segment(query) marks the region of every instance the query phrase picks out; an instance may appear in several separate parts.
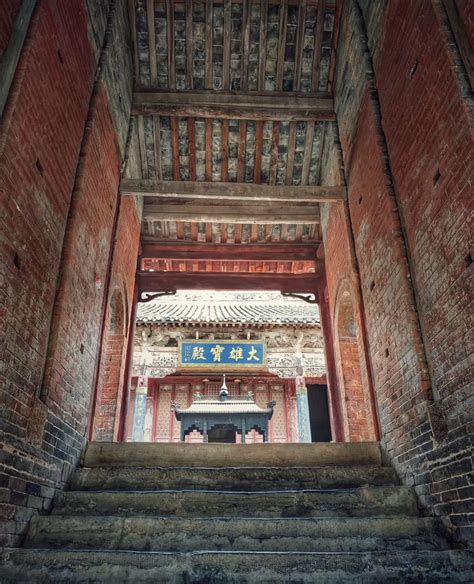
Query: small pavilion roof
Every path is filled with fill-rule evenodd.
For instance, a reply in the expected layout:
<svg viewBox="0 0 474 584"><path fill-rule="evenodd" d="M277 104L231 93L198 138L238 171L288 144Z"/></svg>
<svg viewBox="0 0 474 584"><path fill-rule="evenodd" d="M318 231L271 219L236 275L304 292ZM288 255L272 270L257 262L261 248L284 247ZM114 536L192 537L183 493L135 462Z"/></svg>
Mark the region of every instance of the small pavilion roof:
<svg viewBox="0 0 474 584"><path fill-rule="evenodd" d="M235 414L240 413L244 414L255 413L261 413L266 410L260 407L253 401L233 400L231 399L223 401L218 399L214 400L209 400L195 401L187 408L179 408L180 413L204 414L227 413L231 413Z"/></svg>
<svg viewBox="0 0 474 584"><path fill-rule="evenodd" d="M317 304L310 304L298 299L284 297L277 292L256 293L252 292L246 293L179 292L174 296L165 296L146 303L138 303L137 323L148 324L153 323L165 325L217 325L221 324L262 326L266 325L289 326L293 325L318 327L320 323L319 310Z"/></svg>

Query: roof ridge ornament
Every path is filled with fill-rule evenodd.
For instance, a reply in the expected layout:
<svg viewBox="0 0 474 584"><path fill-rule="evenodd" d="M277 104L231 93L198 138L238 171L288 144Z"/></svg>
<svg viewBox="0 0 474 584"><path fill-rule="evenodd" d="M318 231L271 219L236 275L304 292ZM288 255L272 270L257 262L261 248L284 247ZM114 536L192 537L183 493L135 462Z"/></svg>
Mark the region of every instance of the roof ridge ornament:
<svg viewBox="0 0 474 584"><path fill-rule="evenodd" d="M220 401L226 401L228 398L229 394L228 389L226 383L226 374L223 374L223 379L219 394L219 397Z"/></svg>

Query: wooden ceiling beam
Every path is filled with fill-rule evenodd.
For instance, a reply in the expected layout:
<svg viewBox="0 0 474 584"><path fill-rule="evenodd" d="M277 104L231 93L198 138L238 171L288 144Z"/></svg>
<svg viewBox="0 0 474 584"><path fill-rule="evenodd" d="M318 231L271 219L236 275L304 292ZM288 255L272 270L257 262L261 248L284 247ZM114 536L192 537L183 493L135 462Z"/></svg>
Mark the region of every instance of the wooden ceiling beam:
<svg viewBox="0 0 474 584"><path fill-rule="evenodd" d="M320 219L319 204L298 206L293 204L279 205L272 202L265 202L257 204L246 202L239 204L229 204L219 205L214 202L203 199L198 201L185 201L166 203L160 202L145 205L143 209L143 221L165 221L244 224L273 224L290 225L319 223Z"/></svg>
<svg viewBox="0 0 474 584"><path fill-rule="evenodd" d="M243 120L265 120L298 121L310 120L331 121L336 119L332 98L318 94L312 96L292 95L291 96L262 94L249 92L245 93L218 92L208 91L184 91L180 92L162 91L143 91L135 93L132 111L133 115L154 115Z"/></svg>
<svg viewBox="0 0 474 584"><path fill-rule="evenodd" d="M317 292L321 276L317 274L282 274L260 273L234 273L230 272L224 273L200 272L145 272L141 271L136 273L139 293L148 292L183 290L257 290L308 293Z"/></svg>
<svg viewBox="0 0 474 584"><path fill-rule="evenodd" d="M181 199L217 201L230 200L237 203L241 201L266 202L272 201L276 202L307 203L332 202L343 201L347 199L346 186L325 186L311 185L307 186L293 185L274 185L247 183L174 181L138 179L123 179L121 183L121 195L138 195L158 199Z"/></svg>
<svg viewBox="0 0 474 584"><path fill-rule="evenodd" d="M228 244L213 244L185 242L164 242L154 243L142 240L141 249L141 259L177 259L204 261L239 261L243 260L250 261L317 261L316 255L319 242L294 244L290 243L280 243Z"/></svg>

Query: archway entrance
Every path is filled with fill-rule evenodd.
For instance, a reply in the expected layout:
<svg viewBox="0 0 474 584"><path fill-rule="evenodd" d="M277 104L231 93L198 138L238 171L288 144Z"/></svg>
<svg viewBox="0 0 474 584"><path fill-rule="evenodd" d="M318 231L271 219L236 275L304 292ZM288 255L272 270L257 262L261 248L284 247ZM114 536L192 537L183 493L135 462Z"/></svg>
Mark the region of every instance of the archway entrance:
<svg viewBox="0 0 474 584"><path fill-rule="evenodd" d="M371 418L367 392L363 382L360 356L361 344L360 333L352 298L348 288L338 295L336 307L336 353L340 384L345 406L343 411L347 441L364 441L372 439L370 430Z"/></svg>

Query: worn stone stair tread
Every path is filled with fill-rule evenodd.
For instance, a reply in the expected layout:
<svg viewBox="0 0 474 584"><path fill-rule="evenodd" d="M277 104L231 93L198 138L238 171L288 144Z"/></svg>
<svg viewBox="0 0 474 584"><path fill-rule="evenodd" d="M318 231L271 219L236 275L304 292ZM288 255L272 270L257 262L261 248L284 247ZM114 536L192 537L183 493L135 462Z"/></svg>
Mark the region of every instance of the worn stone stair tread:
<svg viewBox="0 0 474 584"><path fill-rule="evenodd" d="M206 516L279 517L343 516L400 515L418 515L417 501L411 488L400 486L384 486L382 487L366 487L350 490L327 490L250 492L228 491L66 491L58 499L53 509L53 514L74 515L82 514L115 515L129 515L140 514L149 515L197 517Z"/></svg>
<svg viewBox="0 0 474 584"><path fill-rule="evenodd" d="M335 553L321 552L210 552L206 550L188 553L74 550L30 549L5 549L1 561L4 584L25 581L33 583L40 582L68 583L72 582L117 583L131 582L168 584L215 583L239 584L320 583L328 584L365 583L415 583L436 584L440 582L472 582L473 558L463 551L439 551L339 552Z"/></svg>
<svg viewBox="0 0 474 584"><path fill-rule="evenodd" d="M271 466L280 467L331 465L381 465L382 461L379 442L327 443L300 443L280 444L276 443L256 444L196 444L174 443L136 443L90 442L84 457L83 465L87 467L118 466L128 466L131 459L137 467L156 466L158 461L161 466L220 467L236 467L240 466L263 467Z"/></svg>
<svg viewBox="0 0 474 584"><path fill-rule="evenodd" d="M366 485L398 485L399 481L395 471L389 467L367 465L345 467L337 466L315 467L288 467L284 468L270 467L260 469L248 467L203 468L199 467L194 468L186 467L174 468L152 467L146 468L133 466L93 468L86 467L79 469L73 474L70 485L70 490L96 490L103 489L130 490L201 489L256 491L291 489L295 490L309 488L351 488Z"/></svg>
<svg viewBox="0 0 474 584"><path fill-rule="evenodd" d="M40 547L131 550L142 551L173 551L186 552L202 549L217 550L276 551L375 551L379 549L434 549L440 547L440 539L433 535L436 526L433 519L414 517L340 518L277 518L273 519L249 518L198 518L194 519L138 516L129 517L107 516L56 516L39 516L33 521L25 545L32 548Z"/></svg>

